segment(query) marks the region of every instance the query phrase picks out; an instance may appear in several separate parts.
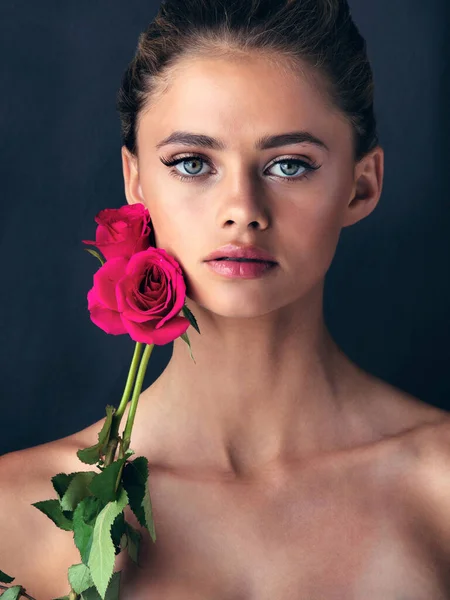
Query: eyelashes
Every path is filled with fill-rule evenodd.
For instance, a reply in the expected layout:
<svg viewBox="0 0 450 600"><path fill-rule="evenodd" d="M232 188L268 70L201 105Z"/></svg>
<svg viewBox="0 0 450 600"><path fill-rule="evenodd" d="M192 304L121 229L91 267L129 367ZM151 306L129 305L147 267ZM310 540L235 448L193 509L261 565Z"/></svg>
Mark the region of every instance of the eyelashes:
<svg viewBox="0 0 450 600"><path fill-rule="evenodd" d="M278 179L290 182L295 182L303 179L307 179L311 172L318 170L321 166L314 162L310 163L294 157L285 157L270 164L268 168L270 168L278 164L294 164L304 168L305 170L301 175L291 176L281 176L273 175ZM165 157L160 158L161 162L168 167L174 167L180 163L194 160L198 160L205 163L211 167L211 162L205 157L197 155L185 155L183 156L172 160ZM200 179L209 174L210 173L206 173L194 175L184 175L174 168L169 171L169 174L183 181L191 181L195 179Z"/></svg>

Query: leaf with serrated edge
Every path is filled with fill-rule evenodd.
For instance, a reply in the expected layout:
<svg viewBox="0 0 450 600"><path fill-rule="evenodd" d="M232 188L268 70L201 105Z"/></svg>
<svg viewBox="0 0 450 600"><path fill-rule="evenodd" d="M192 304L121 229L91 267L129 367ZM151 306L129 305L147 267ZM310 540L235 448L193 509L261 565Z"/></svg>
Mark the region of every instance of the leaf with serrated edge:
<svg viewBox="0 0 450 600"><path fill-rule="evenodd" d="M120 547L123 551L124 550L127 548L128 543L128 539L126 533L123 533L120 540ZM126 528L126 523L125 526Z"/></svg>
<svg viewBox="0 0 450 600"><path fill-rule="evenodd" d="M114 461L109 465L100 473L96 476L90 484L89 489L93 495L97 497L105 503L113 501L117 497L118 480L122 466L127 459L124 457L115 461Z"/></svg>
<svg viewBox="0 0 450 600"><path fill-rule="evenodd" d="M92 546L89 558L88 563L95 586L100 595L104 596L114 569L115 554L115 550L111 535L111 528L115 519L125 507L128 503L128 496L124 488L120 487L120 492L117 500L109 503L105 506L98 516L95 523Z"/></svg>
<svg viewBox="0 0 450 600"><path fill-rule="evenodd" d="M115 407L111 405L106 405L106 418L101 430L98 435L98 440L100 444L106 444L109 440L109 436L113 417L116 411Z"/></svg>
<svg viewBox="0 0 450 600"><path fill-rule="evenodd" d="M87 464L95 464L100 458L103 450L109 441L113 415L114 415L116 411L115 407L111 405L106 405L106 418L98 435L98 443L90 447L83 449L78 449L77 454L78 458L83 462Z"/></svg>
<svg viewBox="0 0 450 600"><path fill-rule="evenodd" d="M60 501L62 510L69 510L73 511L81 500L86 497L92 495L89 489L89 485L93 479L99 474L94 471L83 471L81 472L76 472L63 497Z"/></svg>
<svg viewBox="0 0 450 600"><path fill-rule="evenodd" d="M156 535L153 517L152 508L149 490L148 483L148 479L145 484L145 494L144 498L142 502L142 506L145 514L146 526L149 532L154 543L156 542Z"/></svg>
<svg viewBox="0 0 450 600"><path fill-rule="evenodd" d="M2 571L0 569L0 582L5 583L11 583L15 578L8 575Z"/></svg>
<svg viewBox="0 0 450 600"><path fill-rule="evenodd" d="M127 543L126 547L129 555L135 564L139 566L138 560L139 554L140 543L142 538L141 533L137 530L130 524L127 521L125 524L126 527Z"/></svg>
<svg viewBox="0 0 450 600"><path fill-rule="evenodd" d="M182 333L180 336L187 344L189 348L191 357L195 364L196 364L196 362L192 353L190 342L187 332Z"/></svg>
<svg viewBox="0 0 450 600"><path fill-rule="evenodd" d="M104 599L102 599L95 587L90 588L81 594L81 600L115 600L119 600L120 583L121 575L121 571L118 571L113 574L107 589Z"/></svg>
<svg viewBox="0 0 450 600"><path fill-rule="evenodd" d="M73 514L74 538L74 542L80 553L80 557L83 563L87 565L92 543L95 520L104 506L98 498L91 496L82 500L77 506Z"/></svg>
<svg viewBox="0 0 450 600"><path fill-rule="evenodd" d="M21 585L10 586L7 590L6 589L0 597L4 600L17 600L20 596L21 593L23 589Z"/></svg>
<svg viewBox="0 0 450 600"><path fill-rule="evenodd" d="M157 541L153 519L152 508L148 484L148 462L147 458L141 456L126 464L123 472L122 483L128 494L130 506L141 526L146 527L150 533L153 542Z"/></svg>
<svg viewBox="0 0 450 600"><path fill-rule="evenodd" d="M186 305L183 305L182 311L183 311L184 316L188 319L190 323L194 328L200 335L200 331L196 320L194 316L190 310Z"/></svg>
<svg viewBox="0 0 450 600"><path fill-rule="evenodd" d="M68 579L71 586L74 591L78 594L80 594L86 590L94 585L89 568L85 564L81 563L79 564L75 564L70 566L68 570Z"/></svg>
<svg viewBox="0 0 450 600"><path fill-rule="evenodd" d="M111 536L114 545L116 549L116 556L120 552L121 548L120 546L122 537L125 533L125 519L124 514L122 511L116 518L112 525L111 532Z"/></svg>
<svg viewBox="0 0 450 600"><path fill-rule="evenodd" d="M50 500L38 501L31 505L35 507L39 510L49 518L61 529L67 531L73 530L73 525L72 521L67 518L63 513L58 499L48 499Z"/></svg>
<svg viewBox="0 0 450 600"><path fill-rule="evenodd" d="M81 594L81 600L102 600L102 599L95 587L92 587L87 590Z"/></svg>
<svg viewBox="0 0 450 600"><path fill-rule="evenodd" d="M58 495L59 499L63 497L69 485L76 473L67 474L62 472L52 476L51 480L53 487Z"/></svg>
<svg viewBox="0 0 450 600"><path fill-rule="evenodd" d="M103 447L98 443L93 446L86 448L77 450L77 455L82 463L91 465L96 464L100 459Z"/></svg>

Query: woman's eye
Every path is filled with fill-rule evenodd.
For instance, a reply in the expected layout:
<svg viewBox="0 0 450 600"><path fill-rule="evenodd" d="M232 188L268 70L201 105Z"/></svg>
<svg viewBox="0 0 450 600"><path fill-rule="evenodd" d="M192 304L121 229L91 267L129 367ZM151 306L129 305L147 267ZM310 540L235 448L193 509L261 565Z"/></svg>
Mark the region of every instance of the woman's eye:
<svg viewBox="0 0 450 600"><path fill-rule="evenodd" d="M289 178L300 178L307 170L309 166L308 164L298 159L285 159L274 163L270 166L273 167L279 166L281 174L281 177L286 176ZM299 173L299 169L303 169L303 172ZM294 176L298 175L298 177Z"/></svg>
<svg viewBox="0 0 450 600"><path fill-rule="evenodd" d="M199 168L200 163L204 163L209 164L205 160L200 157L189 157L187 158L178 159L172 163L175 165L182 164L184 169L186 169L188 177L197 177L206 173L201 173L201 168ZM184 167L183 163L185 163L188 165ZM185 173L180 173L181 177Z"/></svg>
<svg viewBox="0 0 450 600"><path fill-rule="evenodd" d="M314 163L311 164L305 161L295 158L287 157L274 162L270 165L269 169L275 166L279 166L281 175L275 175L278 179L282 179L286 181L294 181L308 177L309 172L317 170L321 166ZM170 174L182 180L192 180L201 177L208 173L202 173L201 162L210 165L209 161L202 157L198 156L186 156L171 160L165 159L164 157L160 159L162 163L169 167L176 167L180 164L187 173L181 173L177 168L171 169ZM187 166L183 166L185 162Z"/></svg>

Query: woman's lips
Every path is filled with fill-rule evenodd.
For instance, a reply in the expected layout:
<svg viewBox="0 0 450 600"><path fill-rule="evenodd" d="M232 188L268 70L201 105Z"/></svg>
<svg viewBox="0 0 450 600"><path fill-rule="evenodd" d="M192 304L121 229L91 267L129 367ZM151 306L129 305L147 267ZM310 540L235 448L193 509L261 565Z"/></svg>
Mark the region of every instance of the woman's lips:
<svg viewBox="0 0 450 600"><path fill-rule="evenodd" d="M220 275L230 278L248 278L246 279L260 277L274 270L278 263L262 261L238 259L240 260L226 259L206 261L206 263L212 270Z"/></svg>

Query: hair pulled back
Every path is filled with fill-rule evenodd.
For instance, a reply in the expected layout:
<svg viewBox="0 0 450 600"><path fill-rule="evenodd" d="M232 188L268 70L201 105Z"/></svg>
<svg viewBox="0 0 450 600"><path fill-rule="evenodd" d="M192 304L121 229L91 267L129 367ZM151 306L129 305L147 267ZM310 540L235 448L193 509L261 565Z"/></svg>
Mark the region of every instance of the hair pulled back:
<svg viewBox="0 0 450 600"><path fill-rule="evenodd" d="M379 144L374 107L374 88L372 70L367 56L366 43L352 19L347 0L163 0L156 16L145 31L140 34L135 55L125 71L117 97L116 107L120 115L122 143L132 154L137 155L137 132L141 113L162 95L170 84L171 77L182 59L202 57L239 59L251 53L262 55L284 69L296 69L306 76L312 75L330 109L338 111L352 126L354 145L354 160L358 161Z"/></svg>

